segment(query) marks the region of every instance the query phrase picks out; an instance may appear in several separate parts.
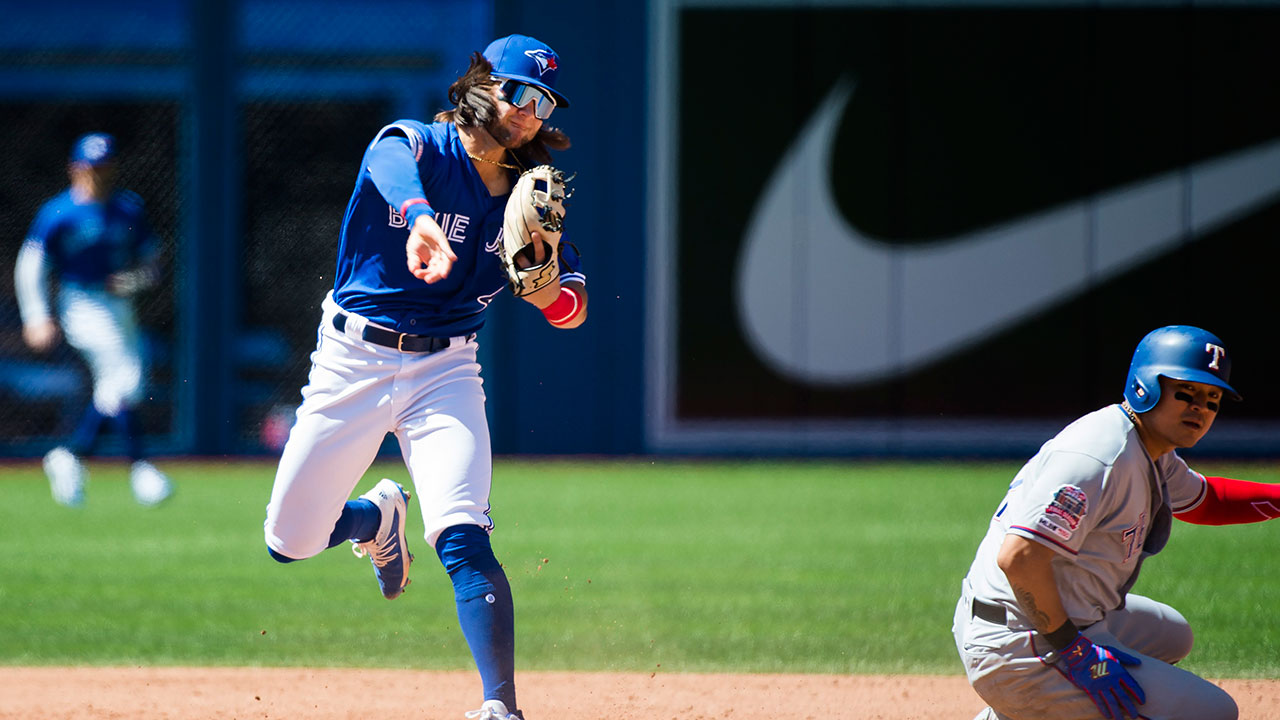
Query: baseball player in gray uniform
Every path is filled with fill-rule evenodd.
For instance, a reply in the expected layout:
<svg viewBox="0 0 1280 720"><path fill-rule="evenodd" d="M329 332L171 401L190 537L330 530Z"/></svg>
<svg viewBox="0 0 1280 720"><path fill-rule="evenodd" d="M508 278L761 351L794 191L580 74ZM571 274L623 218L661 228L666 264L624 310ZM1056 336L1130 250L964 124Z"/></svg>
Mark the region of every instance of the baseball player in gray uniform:
<svg viewBox="0 0 1280 720"><path fill-rule="evenodd" d="M1144 559L1161 551L1169 537L1172 519L1208 525L1256 522L1280 516L1280 485L1203 476L1188 467L1175 450L1194 446L1210 428L1225 398L1241 399L1229 384L1231 358L1223 342L1204 329L1172 325L1152 331L1136 346L1122 401L1078 418L1047 443L1017 474L996 511L962 587L952 626L957 648L972 687L990 705L974 719L1071 720L1089 718L1124 718L1226 720L1238 717L1237 706L1225 690L1174 665L1192 650L1192 633L1187 621L1172 607L1131 592Z"/></svg>

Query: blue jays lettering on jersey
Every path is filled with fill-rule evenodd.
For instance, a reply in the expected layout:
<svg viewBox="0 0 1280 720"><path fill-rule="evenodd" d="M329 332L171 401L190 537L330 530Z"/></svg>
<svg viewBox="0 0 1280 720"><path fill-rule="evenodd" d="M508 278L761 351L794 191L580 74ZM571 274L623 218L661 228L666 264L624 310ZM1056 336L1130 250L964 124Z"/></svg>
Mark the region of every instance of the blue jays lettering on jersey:
<svg viewBox="0 0 1280 720"><path fill-rule="evenodd" d="M400 120L382 129L365 152L354 192L347 207L340 239L333 299L344 309L401 332L443 337L473 334L483 325L483 312L491 301L507 284L497 252L507 195L492 197L468 156L453 122L427 124L412 120ZM450 241L457 258L449 277L429 285L412 276L402 259L413 213L402 214L397 204L414 197L426 197L432 215ZM390 160L383 147L387 143L406 144L417 165ZM564 267L563 272L578 273L578 267ZM383 196L382 187L393 197ZM420 213L424 206L413 206Z"/></svg>
<svg viewBox="0 0 1280 720"><path fill-rule="evenodd" d="M143 200L130 191L117 191L104 203L76 204L68 190L49 200L40 210L26 240L42 245L47 259L58 272L62 283L87 287L102 286L110 274L129 268L158 250L158 241L146 220Z"/></svg>

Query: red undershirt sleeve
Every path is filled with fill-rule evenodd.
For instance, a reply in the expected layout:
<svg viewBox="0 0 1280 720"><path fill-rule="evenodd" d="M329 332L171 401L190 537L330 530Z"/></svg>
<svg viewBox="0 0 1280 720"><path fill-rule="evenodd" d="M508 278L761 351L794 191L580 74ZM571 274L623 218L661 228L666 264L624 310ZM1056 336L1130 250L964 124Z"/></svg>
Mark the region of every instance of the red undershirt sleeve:
<svg viewBox="0 0 1280 720"><path fill-rule="evenodd" d="M1197 525L1222 525L1258 522L1280 517L1280 484L1252 482L1219 477L1205 476L1205 486L1201 496L1188 505L1174 509L1174 516L1180 520Z"/></svg>

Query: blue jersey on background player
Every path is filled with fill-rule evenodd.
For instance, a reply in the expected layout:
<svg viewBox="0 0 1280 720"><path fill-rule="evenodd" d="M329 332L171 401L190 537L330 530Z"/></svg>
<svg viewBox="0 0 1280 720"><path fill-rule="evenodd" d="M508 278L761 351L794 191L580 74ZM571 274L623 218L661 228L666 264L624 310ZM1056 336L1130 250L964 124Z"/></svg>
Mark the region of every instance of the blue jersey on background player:
<svg viewBox="0 0 1280 720"><path fill-rule="evenodd" d="M390 600L404 592L412 559L405 535L405 515L412 495L392 479L383 479L355 500L349 500L389 432L396 436L420 506L426 537L452 582L459 623L480 672L484 694L481 708L466 715L481 720L522 720L514 688L514 613L510 585L490 546L491 449L475 341L487 308L508 284L498 253L506 201L521 171L551 162L550 151L568 148L568 137L543 122L569 101L555 88L561 62L550 46L527 36L510 35L473 54L469 68L448 90L453 109L438 114L433 123L401 119L381 129L366 149L342 223L334 288L324 300L318 341L303 399L280 461L263 529L270 556L286 564L350 541L357 555L370 557L383 595ZM587 296L579 259L571 245L560 243L558 286L526 297L554 327L574 328L586 319Z"/></svg>
<svg viewBox="0 0 1280 720"><path fill-rule="evenodd" d="M114 189L116 151L113 136L94 132L75 141L69 159L70 187L41 207L19 253L15 269L15 285L26 343L41 354L53 348L62 333L89 366L93 382L93 398L68 445L56 447L45 456L44 465L55 501L73 507L82 504L87 473L80 458L93 452L105 423L113 424L124 438L127 456L131 459L131 486L138 502L154 506L171 495L170 480L144 458L136 409L143 397L144 370L139 329L131 297L155 285L159 276L159 242L147 221L143 201L134 193ZM58 285L58 318L55 322L50 300L50 276L56 276Z"/></svg>

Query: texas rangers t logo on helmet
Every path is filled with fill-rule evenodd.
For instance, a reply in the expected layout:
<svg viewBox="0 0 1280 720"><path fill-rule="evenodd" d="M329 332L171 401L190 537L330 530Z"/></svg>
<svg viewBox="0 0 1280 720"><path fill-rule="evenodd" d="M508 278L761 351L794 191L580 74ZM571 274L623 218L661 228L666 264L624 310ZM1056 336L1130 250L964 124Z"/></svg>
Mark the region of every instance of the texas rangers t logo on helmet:
<svg viewBox="0 0 1280 720"><path fill-rule="evenodd" d="M1215 370L1220 369L1219 360L1227 353L1224 347L1211 343L1205 343L1205 351L1213 354L1213 358L1207 367Z"/></svg>
<svg viewBox="0 0 1280 720"><path fill-rule="evenodd" d="M540 75L544 74L549 70L558 70L558 64L555 54L545 49L532 49L524 51L524 54L535 60L538 65Z"/></svg>

